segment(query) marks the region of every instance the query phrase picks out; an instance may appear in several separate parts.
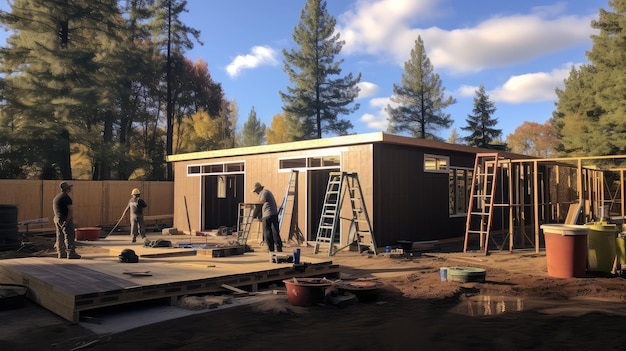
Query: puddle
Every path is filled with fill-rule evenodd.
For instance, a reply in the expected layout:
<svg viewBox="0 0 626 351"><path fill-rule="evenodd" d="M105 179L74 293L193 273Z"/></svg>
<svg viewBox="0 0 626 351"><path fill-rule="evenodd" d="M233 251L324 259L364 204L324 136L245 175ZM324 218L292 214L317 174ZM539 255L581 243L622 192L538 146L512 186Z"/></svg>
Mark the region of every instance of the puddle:
<svg viewBox="0 0 626 351"><path fill-rule="evenodd" d="M451 309L450 312L474 317L499 315L507 313L513 313L525 311L536 311L540 313L552 315L577 317L590 313L600 313L623 316L626 317L626 302L605 301L605 300L590 298L582 298L566 300L546 300L517 297L503 296L477 295L469 297Z"/></svg>

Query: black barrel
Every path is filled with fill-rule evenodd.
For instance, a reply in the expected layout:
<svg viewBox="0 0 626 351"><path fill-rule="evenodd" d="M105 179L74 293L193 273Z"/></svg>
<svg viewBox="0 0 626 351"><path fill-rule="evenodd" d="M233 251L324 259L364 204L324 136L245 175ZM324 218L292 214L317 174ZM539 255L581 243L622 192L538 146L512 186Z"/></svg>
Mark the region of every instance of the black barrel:
<svg viewBox="0 0 626 351"><path fill-rule="evenodd" d="M16 205L6 204L0 204L0 251L4 251L13 250L19 248L22 244L18 230L18 224L17 220L18 216L18 210Z"/></svg>

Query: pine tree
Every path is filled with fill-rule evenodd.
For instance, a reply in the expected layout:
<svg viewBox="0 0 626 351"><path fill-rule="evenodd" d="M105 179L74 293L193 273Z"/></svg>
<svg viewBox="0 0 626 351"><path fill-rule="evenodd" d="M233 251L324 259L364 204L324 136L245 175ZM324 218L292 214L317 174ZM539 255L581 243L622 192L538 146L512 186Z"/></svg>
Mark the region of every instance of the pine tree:
<svg viewBox="0 0 626 351"><path fill-rule="evenodd" d="M254 107L252 107L247 121L243 126L242 135L242 146L255 146L260 145L264 143L266 126L257 117Z"/></svg>
<svg viewBox="0 0 626 351"><path fill-rule="evenodd" d="M389 131L393 133L407 131L417 138L428 139L440 139L434 133L437 129L450 127L453 122L449 114L442 112L445 108L457 101L452 97L444 98L445 89L441 85L440 77L434 70L426 53L422 40L419 35L411 52L411 57L404 65L404 71L402 75L401 86L394 83L393 88L394 94L390 100L398 107L387 106L385 110L389 115Z"/></svg>
<svg viewBox="0 0 626 351"><path fill-rule="evenodd" d="M122 19L115 0L79 0L69 2L65 0L49 0L43 7L40 1L28 0L16 0L11 7L11 12L0 12L0 23L13 32L7 40L7 46L0 51L0 71L4 76L4 97L6 101L3 125L10 125L12 132L12 146L21 150L14 150L22 155L24 164L42 168L40 176L44 179L72 179L70 159L70 143L89 133L92 126L108 122L100 112L106 109L110 96L99 88L107 79L107 54L95 55L98 47L108 47L107 42L120 40L116 36Z"/></svg>
<svg viewBox="0 0 626 351"><path fill-rule="evenodd" d="M626 67L623 63L626 59L626 0L613 0L608 3L614 12L600 9L598 19L591 22L591 27L597 30L597 34L591 36L593 44L591 51L586 52L591 64L582 66L578 69L572 69L563 90L557 89L557 106L553 114L552 123L559 134L562 144L559 148L561 156L593 156L622 154L626 153L626 100L626 84L623 79L626 74Z"/></svg>
<svg viewBox="0 0 626 351"><path fill-rule="evenodd" d="M466 120L468 126L460 128L471 133L463 139L467 142L467 145L479 147L488 147L495 140L500 137L502 133L500 129L493 128L497 123L497 118L492 117L496 110L495 103L489 100L489 96L486 94L483 83L481 84L478 90L475 91L476 95L474 99L473 115L469 114Z"/></svg>
<svg viewBox="0 0 626 351"><path fill-rule="evenodd" d="M284 103L283 109L294 122L301 125L302 129L295 137L299 139L308 139L321 138L325 132L345 135L353 126L349 120L339 119L339 115L352 113L359 108L359 104L350 105L358 95L359 89L357 85L361 78L361 73L355 77L350 73L344 77L334 78L342 73L340 66L343 60L336 60L335 55L339 54L345 42L340 40L340 34L334 32L336 21L326 10L326 0L308 0L301 12L299 24L295 28L292 36L299 49L283 50L284 60L284 68L294 86L287 88L287 93L279 92Z"/></svg>

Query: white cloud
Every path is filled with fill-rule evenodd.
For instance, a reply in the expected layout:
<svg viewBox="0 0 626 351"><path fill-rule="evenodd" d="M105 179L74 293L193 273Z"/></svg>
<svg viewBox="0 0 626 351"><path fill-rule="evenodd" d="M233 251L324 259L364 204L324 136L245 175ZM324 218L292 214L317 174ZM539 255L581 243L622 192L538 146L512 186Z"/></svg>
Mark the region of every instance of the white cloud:
<svg viewBox="0 0 626 351"><path fill-rule="evenodd" d="M254 46L251 50L251 54L243 55L238 55L226 68L227 73L232 78L237 77L243 70L255 68L267 65L274 66L278 65L277 55L277 51L267 46Z"/></svg>
<svg viewBox="0 0 626 351"><path fill-rule="evenodd" d="M349 54L366 54L384 56L400 65L407 60L418 36L421 36L430 59L437 70L445 69L451 73L461 74L478 72L486 68L507 66L537 58L543 55L586 43L593 31L589 24L595 15L584 16L560 15L565 9L562 3L552 6L534 7L531 14L502 16L495 16L471 27L448 30L435 27L419 28L413 24L425 15L435 16L444 11L435 7L442 3L431 0L364 0L356 2L358 7L339 16L337 29L346 43L342 52Z"/></svg>
<svg viewBox="0 0 626 351"><path fill-rule="evenodd" d="M379 86L373 83L369 82L361 82L357 84L360 89L358 98L365 98L373 96L377 94L379 90Z"/></svg>
<svg viewBox="0 0 626 351"><path fill-rule="evenodd" d="M562 67L564 68L555 69L550 72L538 72L519 75L510 77L504 84L489 92L490 99L495 102L502 102L516 104L531 102L553 101L557 99L555 91L556 88L563 88L564 80L568 77L572 67L576 65L570 63Z"/></svg>
<svg viewBox="0 0 626 351"><path fill-rule="evenodd" d="M383 131L387 130L388 124L388 115L385 109L389 104L394 105L387 96L386 98L377 98L371 99L369 104L374 110L378 110L373 113L367 113L361 116L359 120L365 124L368 128L379 131Z"/></svg>

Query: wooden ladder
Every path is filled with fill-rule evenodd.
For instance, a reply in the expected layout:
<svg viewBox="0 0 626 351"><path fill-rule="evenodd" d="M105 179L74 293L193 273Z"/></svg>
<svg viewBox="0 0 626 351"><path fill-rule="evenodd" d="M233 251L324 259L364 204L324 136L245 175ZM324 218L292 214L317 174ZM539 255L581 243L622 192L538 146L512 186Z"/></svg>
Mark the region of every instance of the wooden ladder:
<svg viewBox="0 0 626 351"><path fill-rule="evenodd" d="M337 251L333 249L337 240L337 233L342 206L346 193L350 199L352 218L344 218L350 220L349 243L357 243L360 253L362 245L366 245L372 251L376 254L376 243L363 197L363 193L359 182L357 173L335 172L330 172L329 178L316 238L316 243L314 249L314 253L318 252L321 245L327 244L329 248L328 252L330 257Z"/></svg>
<svg viewBox="0 0 626 351"><path fill-rule="evenodd" d="M295 240L299 246L305 240L298 226L296 208L297 210L297 198L298 180L299 170L292 170L283 201L279 209L279 230L281 234L281 237L288 237L287 241ZM283 231L283 222L288 223L288 226L285 231L287 231L286 235L282 235Z"/></svg>
<svg viewBox="0 0 626 351"><path fill-rule="evenodd" d="M480 250L488 254L489 237L491 228L498 168L498 159L499 157L497 153L477 153L475 160L468 210L464 243L464 252L466 252L470 235L479 235Z"/></svg>
<svg viewBox="0 0 626 351"><path fill-rule="evenodd" d="M247 240L251 230L252 224L254 220L254 215L257 204L249 203L239 203L238 213L237 232L238 233L237 240L238 244L245 247L247 243Z"/></svg>

